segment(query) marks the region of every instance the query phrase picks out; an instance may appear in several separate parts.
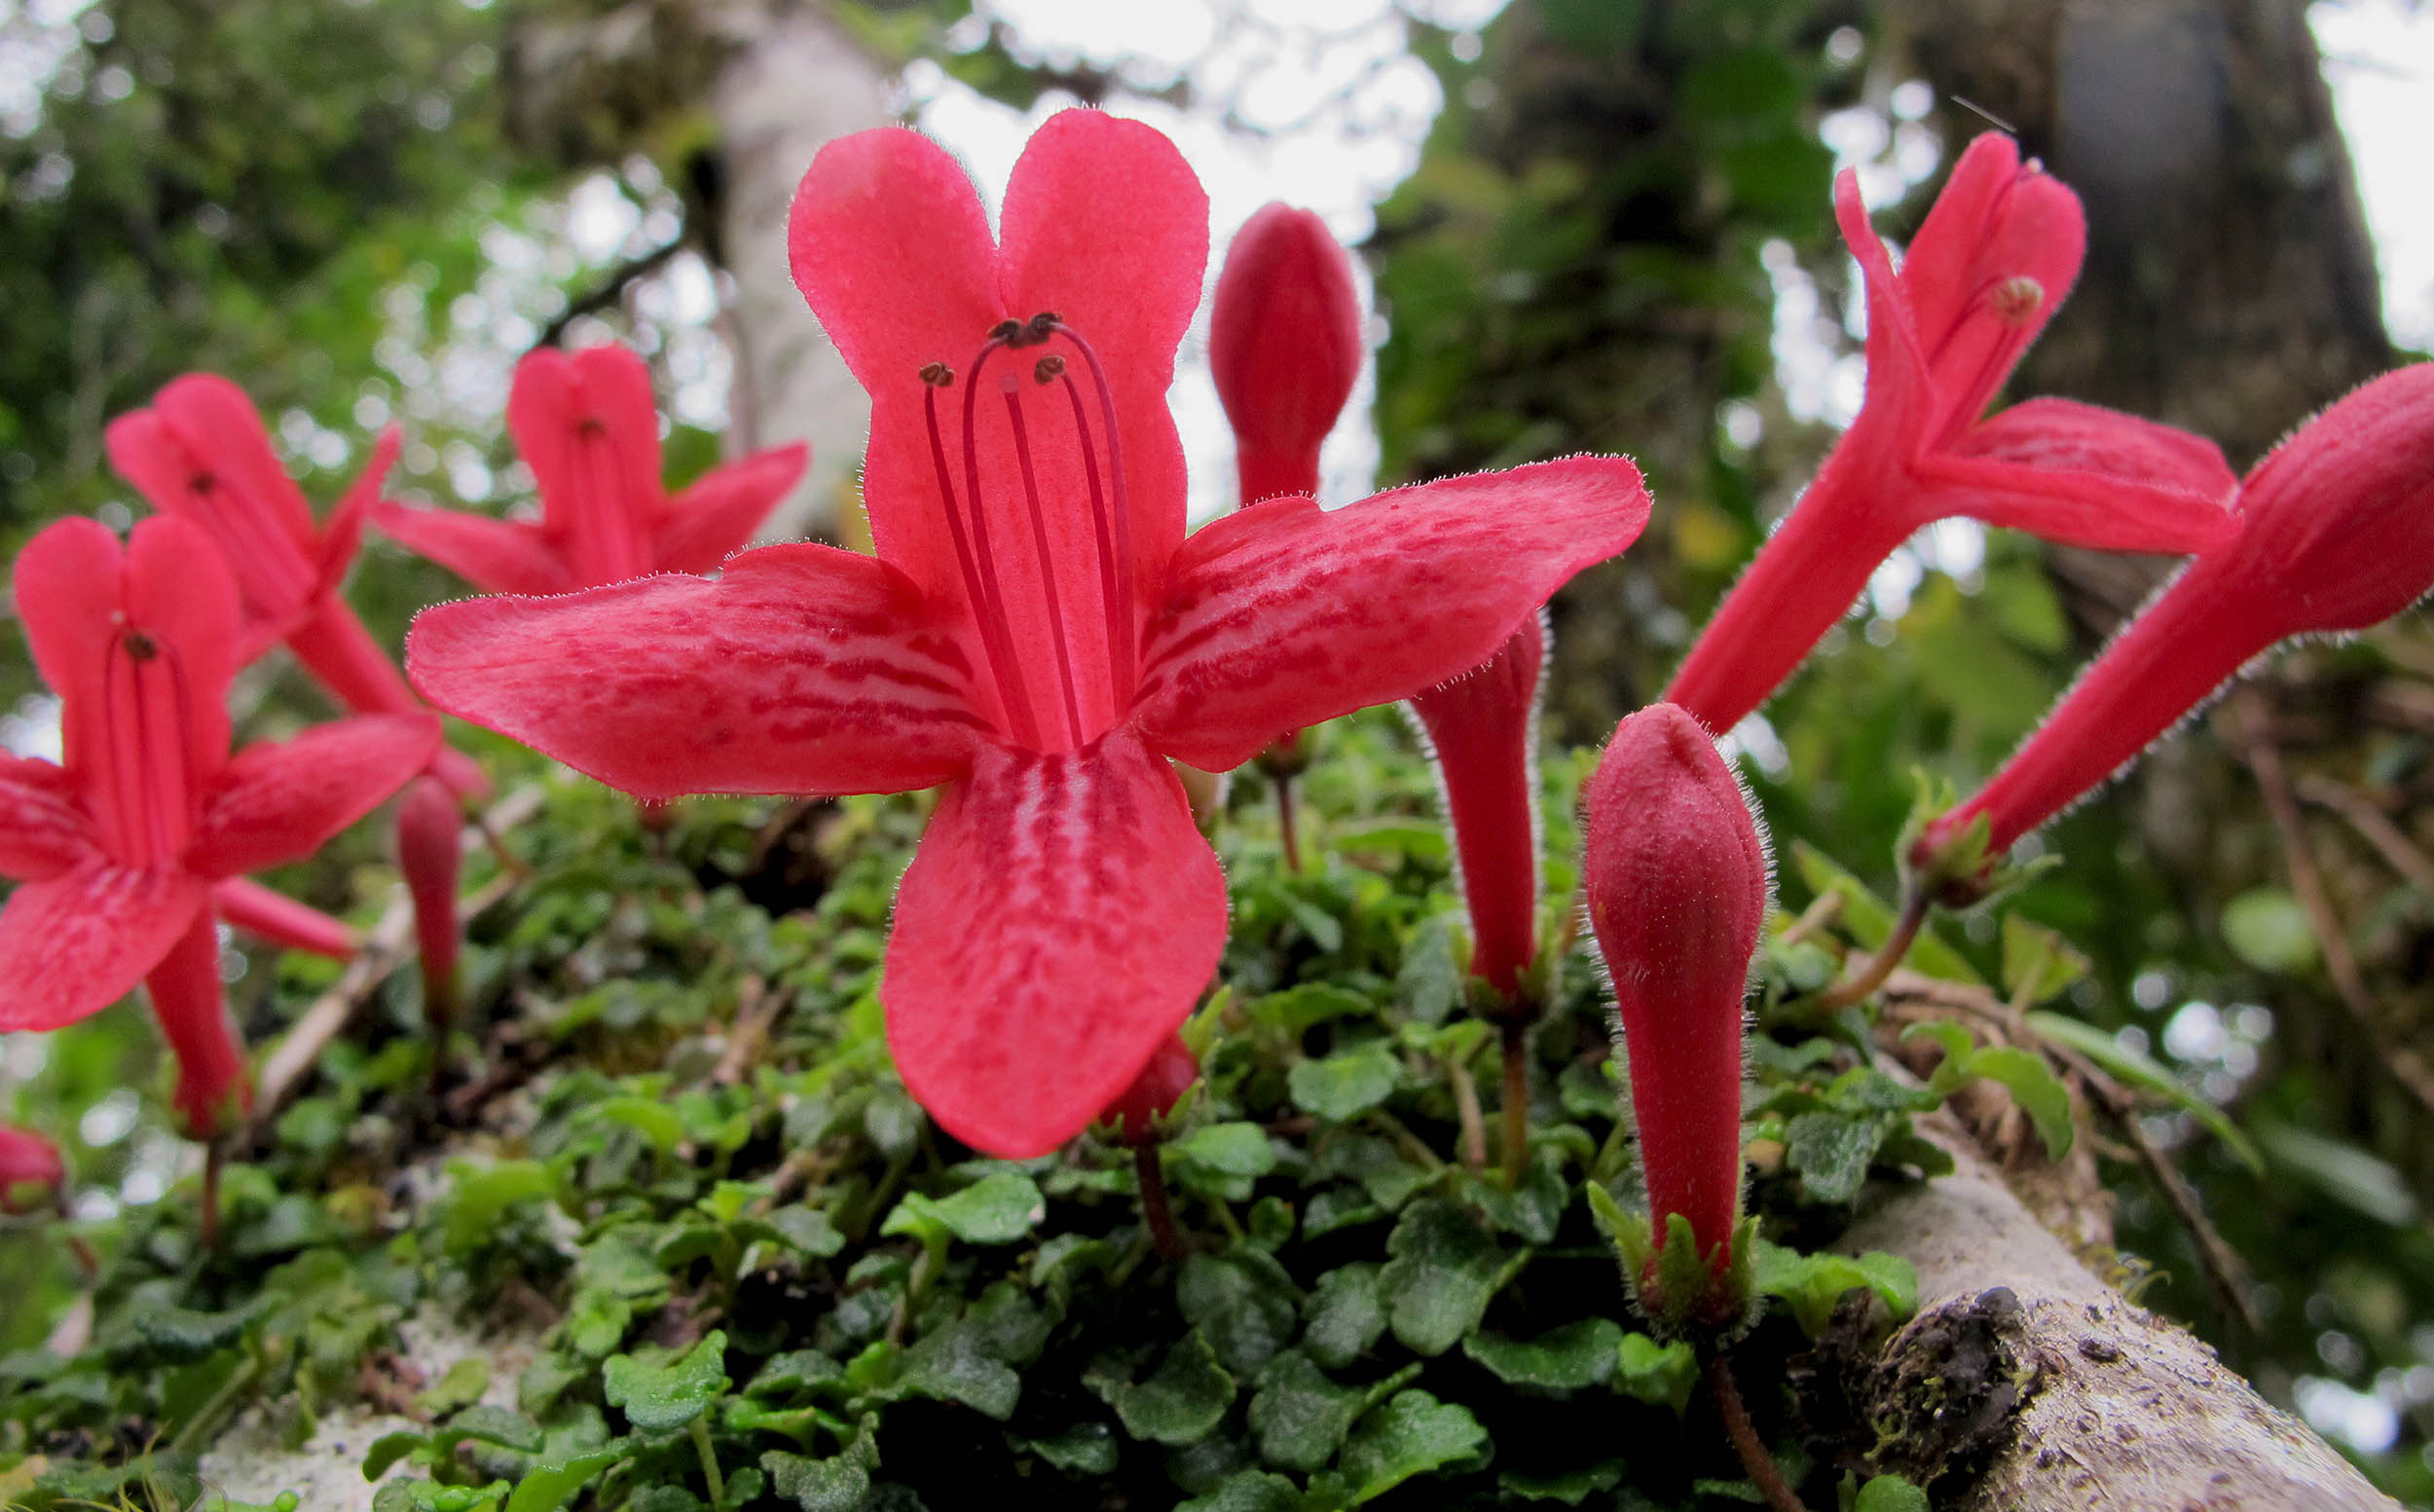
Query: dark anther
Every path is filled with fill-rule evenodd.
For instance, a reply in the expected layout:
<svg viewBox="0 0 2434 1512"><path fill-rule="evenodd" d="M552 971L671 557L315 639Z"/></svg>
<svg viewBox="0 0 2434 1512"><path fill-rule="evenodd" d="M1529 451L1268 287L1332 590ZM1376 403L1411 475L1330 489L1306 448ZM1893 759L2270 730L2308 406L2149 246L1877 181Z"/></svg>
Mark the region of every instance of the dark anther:
<svg viewBox="0 0 2434 1512"><path fill-rule="evenodd" d="M191 491L199 494L207 493L216 487L216 478L210 471L198 471L193 477L190 483Z"/></svg>
<svg viewBox="0 0 2434 1512"><path fill-rule="evenodd" d="M1053 381L1064 373L1066 365L1065 360L1061 355L1051 353L1040 358L1034 366L1033 375L1036 382L1044 386Z"/></svg>
<svg viewBox="0 0 2434 1512"><path fill-rule="evenodd" d="M605 434L608 428L604 421L597 416L585 415L575 424L578 434L585 436L595 436Z"/></svg>
<svg viewBox="0 0 2434 1512"><path fill-rule="evenodd" d="M123 644L129 657L138 662L150 661L158 654L158 645L145 632L130 629L124 637Z"/></svg>
<svg viewBox="0 0 2434 1512"><path fill-rule="evenodd" d="M1994 290L1992 304L1999 318L2011 325L2023 324L2035 314L2043 302L2043 287L2035 278L2024 276L2016 276L2003 280Z"/></svg>
<svg viewBox="0 0 2434 1512"><path fill-rule="evenodd" d="M952 369L942 362L933 361L924 365L919 371L919 377L923 383L934 387L944 387L952 386L954 375Z"/></svg>
<svg viewBox="0 0 2434 1512"><path fill-rule="evenodd" d="M1027 336L1031 342L1045 342L1051 338L1061 321L1059 315L1052 312L1042 312L1035 314L1028 323Z"/></svg>
<svg viewBox="0 0 2434 1512"><path fill-rule="evenodd" d="M991 340L1004 342L1010 345L1018 345L1024 328L1022 322L1010 318L1000 322L991 328L989 335Z"/></svg>

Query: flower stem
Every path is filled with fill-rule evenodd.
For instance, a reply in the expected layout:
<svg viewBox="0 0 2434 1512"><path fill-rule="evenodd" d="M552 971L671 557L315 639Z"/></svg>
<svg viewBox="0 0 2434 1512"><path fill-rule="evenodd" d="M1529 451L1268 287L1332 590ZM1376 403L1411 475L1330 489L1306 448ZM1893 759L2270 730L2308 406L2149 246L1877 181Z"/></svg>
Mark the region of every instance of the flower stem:
<svg viewBox="0 0 2434 1512"><path fill-rule="evenodd" d="M1705 1362L1707 1378L1730 1442L1750 1477L1769 1507L1776 1512L1808 1512L1752 1426L1724 1356L1719 1353L1709 1353Z"/></svg>
<svg viewBox="0 0 2434 1512"><path fill-rule="evenodd" d="M712 1445L707 1419L705 1415L695 1417L690 1423L690 1431L703 1470L711 1501L714 1506L724 1500L724 1485Z"/></svg>
<svg viewBox="0 0 2434 1512"><path fill-rule="evenodd" d="M1292 776L1285 773L1276 773L1272 777L1277 801L1279 833L1284 863L1289 871L1299 873L1303 868L1295 818L1295 804Z"/></svg>
<svg viewBox="0 0 2434 1512"><path fill-rule="evenodd" d="M1474 1174L1484 1172L1487 1162L1487 1142L1483 1115L1476 1083L1467 1064L1449 1055L1445 1063L1458 1117L1463 1164Z"/></svg>
<svg viewBox="0 0 2434 1512"><path fill-rule="evenodd" d="M223 1143L216 1138L206 1143L202 1176L201 1212L199 1230L199 1240L205 1251L218 1252L221 1240L220 1212L220 1184L224 1154Z"/></svg>
<svg viewBox="0 0 2434 1512"><path fill-rule="evenodd" d="M1527 1041L1530 1023L1523 1019L1506 1019L1501 1023L1502 1136L1502 1182L1508 1191L1518 1187L1527 1159L1529 1136L1529 1074Z"/></svg>
<svg viewBox="0 0 2434 1512"><path fill-rule="evenodd" d="M1179 1262L1186 1257L1187 1246L1175 1221L1162 1176L1159 1148L1156 1144L1143 1144L1134 1148L1136 1176L1144 1221L1162 1257L1170 1262Z"/></svg>
<svg viewBox="0 0 2434 1512"><path fill-rule="evenodd" d="M1858 974L1820 994L1815 1006L1819 1013L1832 1014L1865 999L1884 983L1918 936L1932 908L1932 901L1923 889L1912 888L1905 896L1899 915L1883 945Z"/></svg>

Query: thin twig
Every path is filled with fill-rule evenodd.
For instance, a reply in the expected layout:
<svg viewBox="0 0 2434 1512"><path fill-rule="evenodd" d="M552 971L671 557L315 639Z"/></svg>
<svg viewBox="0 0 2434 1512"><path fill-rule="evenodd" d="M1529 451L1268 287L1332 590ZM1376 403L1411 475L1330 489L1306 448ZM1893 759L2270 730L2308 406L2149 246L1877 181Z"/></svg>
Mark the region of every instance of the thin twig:
<svg viewBox="0 0 2434 1512"><path fill-rule="evenodd" d="M1517 1189L1527 1161L1529 1138L1529 1105L1528 1020L1506 1019L1501 1022L1502 1139L1501 1157L1503 1183L1507 1190Z"/></svg>
<svg viewBox="0 0 2434 1512"><path fill-rule="evenodd" d="M1160 1254L1170 1263L1179 1263L1187 1256L1188 1248L1175 1221L1163 1180L1159 1146L1153 1142L1134 1146L1135 1168L1140 1200L1145 1224Z"/></svg>
<svg viewBox="0 0 2434 1512"><path fill-rule="evenodd" d="M2279 834L2293 893L2308 919L2337 996L2396 1081L2428 1111L2434 1111L2434 1065L2396 1039L2371 995L2308 848L2304 819L2269 727L2269 713L2253 688L2244 688L2237 696L2246 737L2245 757Z"/></svg>
<svg viewBox="0 0 2434 1512"><path fill-rule="evenodd" d="M410 895L401 881L393 890L381 918L337 983L317 998L265 1060L258 1086L253 1125L256 1134L265 1129L299 1089L309 1072L368 1001L381 982L406 963L414 925ZM533 783L503 797L480 819L486 831L510 830L537 811L544 797L540 786ZM518 878L504 871L459 904L460 925L471 920L515 888Z"/></svg>
<svg viewBox="0 0 2434 1512"><path fill-rule="evenodd" d="M1707 1377L1728 1438L1754 1486L1773 1512L1808 1512L1804 1504L1784 1478L1779 1466L1757 1434L1741 1398L1725 1358L1719 1353L1704 1351Z"/></svg>
<svg viewBox="0 0 2434 1512"><path fill-rule="evenodd" d="M1856 975L1820 994L1814 1005L1817 1012L1829 1014L1865 999L1883 984L1907 952L1921 931L1932 908L1932 902L1923 889L1912 889L1904 899L1901 910L1884 944Z"/></svg>
<svg viewBox="0 0 2434 1512"><path fill-rule="evenodd" d="M2317 776L2302 775L2294 787L2299 797L2337 812L2382 856L2388 865L2421 894L2434 899L2434 861L2365 794L2342 784Z"/></svg>
<svg viewBox="0 0 2434 1512"><path fill-rule="evenodd" d="M535 350L555 346L574 320L600 312L619 303L628 285L655 272L687 244L684 237L681 236L646 253L630 259L611 270L600 284L570 302L543 329L535 345Z"/></svg>
<svg viewBox="0 0 2434 1512"><path fill-rule="evenodd" d="M1279 832L1283 859L1288 872L1299 873L1303 870L1294 809L1293 780L1290 774L1276 773L1272 779L1277 805Z"/></svg>
<svg viewBox="0 0 2434 1512"><path fill-rule="evenodd" d="M2082 1057L2062 1047L2047 1047L2080 1073L2088 1093L2130 1141L2138 1157L2191 1233L2214 1289L2252 1334L2261 1334L2264 1326L2251 1299L2246 1266L2205 1215L2198 1196L2169 1157L2146 1131L2135 1097Z"/></svg>
<svg viewBox="0 0 2434 1512"><path fill-rule="evenodd" d="M1449 1055L1445 1062L1457 1112L1463 1163L1475 1174L1485 1170L1487 1160L1487 1144L1483 1113L1476 1083L1465 1061Z"/></svg>

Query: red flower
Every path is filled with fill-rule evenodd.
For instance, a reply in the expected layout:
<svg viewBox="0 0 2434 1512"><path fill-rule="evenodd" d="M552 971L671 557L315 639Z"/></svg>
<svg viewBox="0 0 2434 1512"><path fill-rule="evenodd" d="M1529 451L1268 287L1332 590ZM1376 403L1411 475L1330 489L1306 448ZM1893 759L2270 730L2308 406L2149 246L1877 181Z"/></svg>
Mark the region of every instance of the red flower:
<svg viewBox="0 0 2434 1512"><path fill-rule="evenodd" d="M535 475L543 515L537 525L460 511L415 509L384 501L373 514L383 532L492 593L563 593L659 572L706 572L745 543L799 478L809 456L801 443L764 450L715 469L672 499L663 491L659 423L647 369L635 352L613 344L568 354L549 348L531 351L519 362L506 415L520 454Z"/></svg>
<svg viewBox="0 0 2434 1512"><path fill-rule="evenodd" d="M1112 1125L1117 1138L1135 1148L1160 1142L1160 1125L1199 1079L1199 1062L1178 1034L1169 1034L1157 1048L1130 1085L1099 1114L1098 1123Z"/></svg>
<svg viewBox="0 0 2434 1512"><path fill-rule="evenodd" d="M2218 546L2238 529L2227 508L2235 479L2211 441L2105 409L2051 398L2023 401L1983 422L1978 418L2074 282L2084 254L2084 227L2076 196L2033 162L2023 165L2010 138L1990 132L1971 143L1918 233L1899 276L1869 225L1852 170L1835 182L1836 218L1865 278L1867 389L1862 410L1793 510L1765 543L1691 650L1665 696L1721 733L1765 700L1857 598L1877 566L1919 528L1959 514L2073 544L2122 551L2192 552Z"/></svg>
<svg viewBox="0 0 2434 1512"><path fill-rule="evenodd" d="M1585 792L1584 887L1590 921L1609 972L1629 1057L1631 1097L1659 1253L1671 1214L1687 1218L1699 1251L1719 1276L1727 1267L1740 1199L1744 1002L1769 893L1768 851L1740 786L1698 722L1677 707L1658 703L1622 719Z"/></svg>
<svg viewBox="0 0 2434 1512"><path fill-rule="evenodd" d="M1471 972L1514 1004L1522 978L1534 957L1538 867L1536 731L1539 692L1548 633L1541 619L1527 620L1486 664L1449 682L1413 695L1409 702L1428 740L1455 830L1461 881L1474 931Z"/></svg>
<svg viewBox="0 0 2434 1512"><path fill-rule="evenodd" d="M299 661L347 708L360 714L415 715L424 707L339 591L400 443L395 426L382 432L368 464L322 527L314 527L307 499L281 466L251 399L237 385L212 373L190 373L158 391L152 408L120 415L105 429L105 445L114 465L160 512L185 519L202 530L235 580L244 620L239 666L283 639ZM477 766L462 754L443 748L436 755L436 769L455 791L471 795L488 788Z"/></svg>
<svg viewBox="0 0 2434 1512"><path fill-rule="evenodd" d="M1239 498L1245 504L1271 496L1316 494L1320 447L1349 398L1365 350L1349 256L1314 212L1272 203L1249 218L1233 240L1211 303L1209 354L1214 380L1236 441Z"/></svg>
<svg viewBox="0 0 2434 1512"><path fill-rule="evenodd" d="M1172 145L1148 127L1078 110L1045 124L1015 168L995 245L976 193L952 157L908 130L867 131L824 147L795 200L791 237L797 281L874 400L865 483L878 559L803 543L733 557L718 582L667 574L558 599L482 599L425 611L409 642L409 673L432 700L636 794L945 791L901 891L884 981L891 1042L907 1087L948 1129L977 1148L1014 1157L1052 1150L1120 1095L1191 1010L1215 965L1226 931L1225 883L1165 757L1216 771L1241 763L1280 732L1407 694L1485 660L1570 573L1628 545L1647 511L1637 471L1621 460L1581 459L1396 491L1332 513L1292 498L1228 517L1185 540L1183 454L1164 398L1205 259L1205 196Z"/></svg>
<svg viewBox="0 0 2434 1512"><path fill-rule="evenodd" d="M2254 468L2237 496L2245 529L2229 545L2197 557L2085 670L2035 732L1973 799L1934 821L1911 852L1914 866L1928 867L1982 814L1991 828L1986 852L1997 859L2017 839L2119 771L2268 647L2295 635L2360 631L2401 612L2434 586L2434 364L2424 362L2372 380L2300 428Z"/></svg>
<svg viewBox="0 0 2434 1512"><path fill-rule="evenodd" d="M65 1179L64 1163L56 1147L47 1138L29 1129L0 1123L0 1215L20 1216L49 1205Z"/></svg>
<svg viewBox="0 0 2434 1512"><path fill-rule="evenodd" d="M211 902L215 882L308 855L430 761L439 734L431 715L362 717L319 726L285 744L257 744L231 757L226 694L240 652L238 588L199 529L171 514L139 523L125 549L105 527L78 518L51 525L26 545L15 567L16 602L37 667L61 699L66 764L0 757L0 872L20 881L0 913L0 1031L55 1028L106 1007L143 978L182 1067L178 1105L192 1130L211 1132L242 1095L241 1069L222 1006Z"/></svg>
<svg viewBox="0 0 2434 1512"><path fill-rule="evenodd" d="M434 779L419 778L408 785L398 812L396 830L400 868L413 902L424 988L425 1022L441 1030L456 1020L460 932L457 913L462 848L463 816L458 802Z"/></svg>

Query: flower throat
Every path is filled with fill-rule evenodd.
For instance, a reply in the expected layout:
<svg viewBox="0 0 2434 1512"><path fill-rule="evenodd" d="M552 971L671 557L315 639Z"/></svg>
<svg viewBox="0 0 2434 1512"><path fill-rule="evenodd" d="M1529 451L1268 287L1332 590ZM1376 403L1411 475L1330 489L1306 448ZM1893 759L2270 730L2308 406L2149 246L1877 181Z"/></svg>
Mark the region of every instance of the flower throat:
<svg viewBox="0 0 2434 1512"><path fill-rule="evenodd" d="M1014 739L1044 750L1040 720L1024 682L983 499L977 445L979 380L995 353L1044 346L1061 337L1088 365L1107 450L1107 471L1102 477L1088 406L1063 355L1051 350L1035 359L1031 376L1038 387L1060 387L1068 402L1092 515L1111 694L1119 708L1130 699L1137 679L1128 498L1112 388L1096 351L1054 313L1043 312L1024 321L1009 319L993 327L964 373L961 414L963 491L960 500L942 440L937 396L956 384L956 373L940 361L920 369L931 456L961 574ZM1017 374L1008 371L999 378L1054 650L1066 737L1078 749L1097 733L1085 724L1062 595L1083 589L1058 582Z"/></svg>

